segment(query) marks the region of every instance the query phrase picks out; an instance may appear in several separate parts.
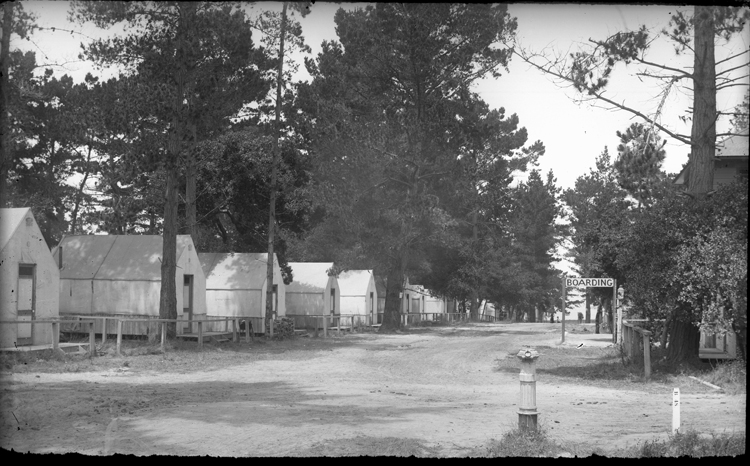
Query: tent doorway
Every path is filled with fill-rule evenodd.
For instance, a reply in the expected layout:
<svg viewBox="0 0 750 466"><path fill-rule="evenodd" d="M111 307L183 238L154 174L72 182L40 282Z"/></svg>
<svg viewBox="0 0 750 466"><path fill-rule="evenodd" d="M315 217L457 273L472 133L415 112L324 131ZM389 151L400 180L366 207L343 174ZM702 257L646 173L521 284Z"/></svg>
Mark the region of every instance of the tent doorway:
<svg viewBox="0 0 750 466"><path fill-rule="evenodd" d="M186 323L185 331L188 333L192 333L193 307L193 275L184 275L183 294L183 314L187 322Z"/></svg>
<svg viewBox="0 0 750 466"><path fill-rule="evenodd" d="M17 314L17 320L30 322L35 319L35 307L36 301L35 276L36 266L33 264L19 264L18 285ZM31 345L33 341L33 325L29 324L18 324L17 329L17 345Z"/></svg>

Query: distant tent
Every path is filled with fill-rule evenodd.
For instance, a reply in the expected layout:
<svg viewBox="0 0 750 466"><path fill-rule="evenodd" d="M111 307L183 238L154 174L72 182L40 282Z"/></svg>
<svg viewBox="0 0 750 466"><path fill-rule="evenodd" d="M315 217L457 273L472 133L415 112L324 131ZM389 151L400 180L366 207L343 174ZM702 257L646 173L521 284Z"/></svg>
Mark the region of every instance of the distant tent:
<svg viewBox="0 0 750 466"><path fill-rule="evenodd" d="M267 282L267 253L200 253L199 257L206 280L207 316L238 317L253 317L253 328L255 333L264 333L265 327L262 321L265 317ZM277 317L286 316L286 292L278 260L274 254L274 307ZM215 323L207 328L223 331L223 323Z"/></svg>
<svg viewBox="0 0 750 466"><path fill-rule="evenodd" d="M158 318L161 282L162 237L158 235L75 235L65 237L53 251L54 258L60 267L60 315L84 315ZM190 235L177 235L177 266L175 280L178 318L186 322L178 327L178 333L192 330L191 319L206 316L205 278ZM122 327L125 334L146 334L149 330L148 323L128 323ZM108 326L108 332L114 330Z"/></svg>
<svg viewBox="0 0 750 466"><path fill-rule="evenodd" d="M41 320L59 317L59 271L32 213L29 208L1 208L0 213L0 320ZM0 347L7 348L24 345L45 345L53 343L51 325L47 324L32 325L28 324L0 324Z"/></svg>
<svg viewBox="0 0 750 466"><path fill-rule="evenodd" d="M286 316L294 317L296 326L300 327L309 325L305 316L340 314L340 295L338 282L336 277L328 274L333 267L333 262L295 262L287 264L292 268L293 281L286 288Z"/></svg>
<svg viewBox="0 0 750 466"><path fill-rule="evenodd" d="M376 318L378 294L376 289L374 277L372 270L350 270L345 272L340 273L337 279L340 290L341 300L341 314L346 315L353 315L360 316L359 323L370 322L376 322Z"/></svg>

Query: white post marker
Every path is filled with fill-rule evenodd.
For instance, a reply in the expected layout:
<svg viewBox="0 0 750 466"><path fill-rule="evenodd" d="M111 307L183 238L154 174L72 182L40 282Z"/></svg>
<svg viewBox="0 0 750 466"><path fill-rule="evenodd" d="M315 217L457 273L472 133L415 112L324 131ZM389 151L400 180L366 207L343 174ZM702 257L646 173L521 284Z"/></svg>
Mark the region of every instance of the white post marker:
<svg viewBox="0 0 750 466"><path fill-rule="evenodd" d="M674 388L673 393L673 400L672 405L673 409L672 416L672 434L676 434L679 430L680 426L680 393L679 388Z"/></svg>

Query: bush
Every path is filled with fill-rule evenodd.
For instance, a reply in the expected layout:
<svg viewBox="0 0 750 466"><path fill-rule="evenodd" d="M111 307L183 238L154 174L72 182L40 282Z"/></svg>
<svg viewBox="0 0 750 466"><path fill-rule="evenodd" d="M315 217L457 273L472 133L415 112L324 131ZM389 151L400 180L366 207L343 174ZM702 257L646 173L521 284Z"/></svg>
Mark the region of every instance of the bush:
<svg viewBox="0 0 750 466"><path fill-rule="evenodd" d="M684 456L693 457L732 456L744 455L746 438L745 433L733 434L711 434L711 437L703 437L695 431L690 430L684 433L678 433L670 436L668 440L664 441L655 440L646 442L639 446L635 447L635 451L631 452L632 456L639 457L680 457Z"/></svg>
<svg viewBox="0 0 750 466"><path fill-rule="evenodd" d="M474 452L479 456L494 458L495 457L551 457L559 455L562 451L562 448L547 438L547 434L541 427L534 431L523 431L516 429L506 432L500 440L493 440L481 451Z"/></svg>
<svg viewBox="0 0 750 466"><path fill-rule="evenodd" d="M283 317L279 319L274 319L274 334L273 339L277 340L281 340L293 337L295 334L295 328L294 319L287 317ZM266 336L270 338L270 320L266 320Z"/></svg>

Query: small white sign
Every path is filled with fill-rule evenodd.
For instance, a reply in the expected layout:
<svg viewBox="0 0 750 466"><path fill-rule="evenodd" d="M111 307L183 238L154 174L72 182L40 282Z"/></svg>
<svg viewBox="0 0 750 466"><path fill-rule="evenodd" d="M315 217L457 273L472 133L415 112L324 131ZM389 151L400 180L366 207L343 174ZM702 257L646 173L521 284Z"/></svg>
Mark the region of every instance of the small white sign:
<svg viewBox="0 0 750 466"><path fill-rule="evenodd" d="M565 282L565 287L576 287L580 286L591 287L614 287L614 278L588 278L570 277L566 277Z"/></svg>

